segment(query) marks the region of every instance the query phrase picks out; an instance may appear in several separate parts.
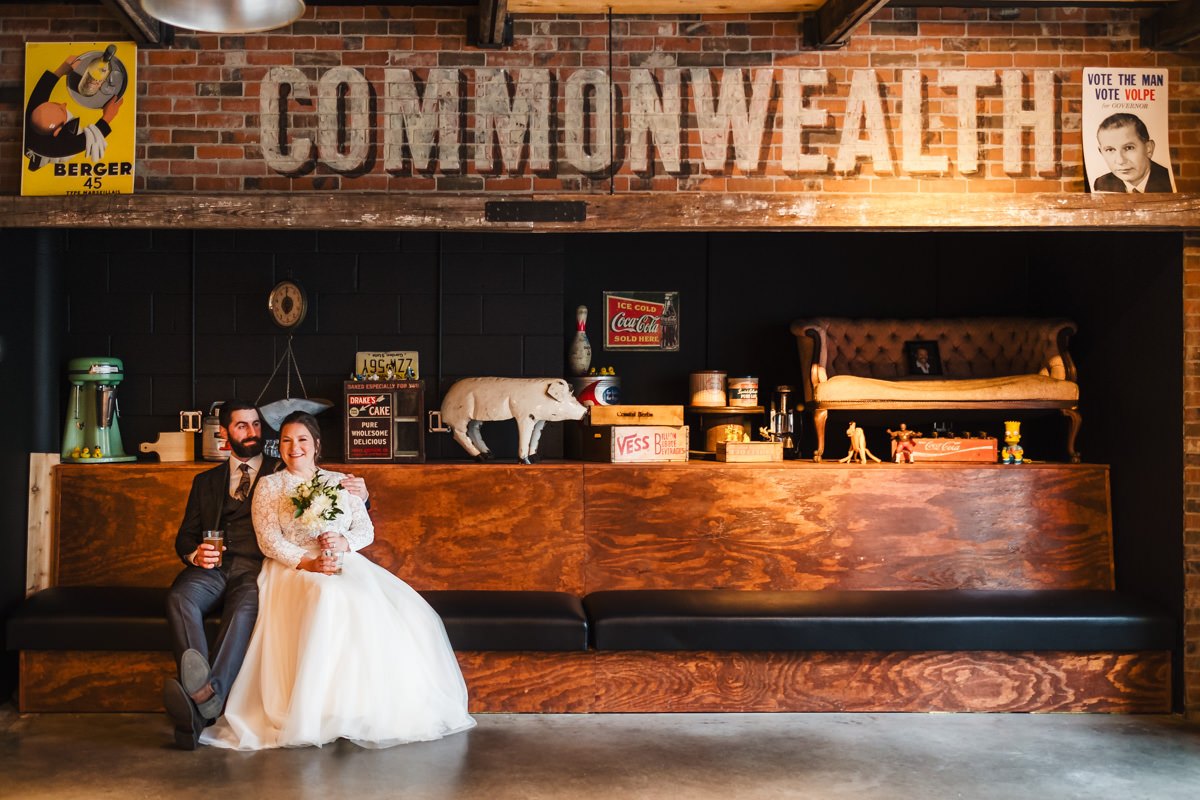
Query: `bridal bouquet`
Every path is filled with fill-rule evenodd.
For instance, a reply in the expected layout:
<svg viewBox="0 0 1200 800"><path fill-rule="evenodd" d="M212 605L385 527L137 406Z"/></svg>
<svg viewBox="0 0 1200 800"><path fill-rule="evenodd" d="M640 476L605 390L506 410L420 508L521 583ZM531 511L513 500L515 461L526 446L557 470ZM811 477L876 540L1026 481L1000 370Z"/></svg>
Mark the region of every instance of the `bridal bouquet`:
<svg viewBox="0 0 1200 800"><path fill-rule="evenodd" d="M325 483L318 472L312 479L298 486L295 493L290 499L295 509L294 518L302 520L305 527L311 530L318 531L325 527L325 522L333 520L344 512L338 505L338 486Z"/></svg>

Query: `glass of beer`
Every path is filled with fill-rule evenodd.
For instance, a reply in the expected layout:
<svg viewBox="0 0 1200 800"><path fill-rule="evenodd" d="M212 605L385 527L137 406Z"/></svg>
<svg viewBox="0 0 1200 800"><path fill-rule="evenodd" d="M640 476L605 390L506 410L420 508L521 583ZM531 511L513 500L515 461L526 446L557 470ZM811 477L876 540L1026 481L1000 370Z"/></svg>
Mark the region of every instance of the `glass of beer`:
<svg viewBox="0 0 1200 800"><path fill-rule="evenodd" d="M220 566L223 562L223 556L222 551L224 538L224 534L222 530L208 530L203 532L203 543L211 545L216 548L218 555L217 565Z"/></svg>
<svg viewBox="0 0 1200 800"><path fill-rule="evenodd" d="M337 564L335 572L333 573L338 575L342 574L343 553L339 551L327 550L322 550L322 555L328 557L334 558Z"/></svg>

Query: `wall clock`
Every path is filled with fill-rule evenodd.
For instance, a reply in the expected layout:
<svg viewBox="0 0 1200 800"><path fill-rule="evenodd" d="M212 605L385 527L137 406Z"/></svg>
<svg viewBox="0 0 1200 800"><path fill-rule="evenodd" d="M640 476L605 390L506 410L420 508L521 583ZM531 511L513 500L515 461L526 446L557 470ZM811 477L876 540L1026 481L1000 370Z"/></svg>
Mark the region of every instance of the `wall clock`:
<svg viewBox="0 0 1200 800"><path fill-rule="evenodd" d="M306 315L308 306L306 294L299 284L290 280L283 280L276 285L269 294L268 305L272 319L276 325L287 331L292 331L302 323Z"/></svg>

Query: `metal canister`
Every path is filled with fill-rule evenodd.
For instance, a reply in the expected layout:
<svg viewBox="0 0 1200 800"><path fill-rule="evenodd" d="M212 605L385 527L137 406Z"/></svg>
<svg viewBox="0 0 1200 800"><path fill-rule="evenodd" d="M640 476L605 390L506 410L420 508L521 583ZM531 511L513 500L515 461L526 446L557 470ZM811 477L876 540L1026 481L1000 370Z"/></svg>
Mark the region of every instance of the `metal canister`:
<svg viewBox="0 0 1200 800"><path fill-rule="evenodd" d="M203 420L201 433L202 439L202 458L207 461L223 461L229 459L230 449L227 441L221 434L219 416L219 412L222 402L218 401L214 403Z"/></svg>
<svg viewBox="0 0 1200 800"><path fill-rule="evenodd" d="M722 407L726 405L725 381L726 373L719 371L702 371L690 373L690 402L691 406Z"/></svg>
<svg viewBox="0 0 1200 800"><path fill-rule="evenodd" d="M758 377L734 377L728 378L728 405L738 407L753 407L758 405Z"/></svg>
<svg viewBox="0 0 1200 800"><path fill-rule="evenodd" d="M619 405L621 401L620 396L620 378L614 375L592 375L588 376L572 378L571 380L576 399L585 406L598 405L602 406Z"/></svg>

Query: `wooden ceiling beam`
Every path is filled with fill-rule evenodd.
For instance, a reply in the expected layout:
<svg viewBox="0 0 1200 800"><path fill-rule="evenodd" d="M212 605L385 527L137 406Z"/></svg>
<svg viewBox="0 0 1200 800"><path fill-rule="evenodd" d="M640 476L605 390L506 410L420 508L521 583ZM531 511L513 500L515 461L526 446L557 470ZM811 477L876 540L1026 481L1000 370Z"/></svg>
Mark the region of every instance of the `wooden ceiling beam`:
<svg viewBox="0 0 1200 800"><path fill-rule="evenodd" d="M1180 0L1143 19L1141 23L1141 45L1149 49L1175 49L1186 45L1200 38L1200 0Z"/></svg>
<svg viewBox="0 0 1200 800"><path fill-rule="evenodd" d="M508 0L479 0L479 28L477 46L485 48L500 48L512 45L512 22L509 10Z"/></svg>
<svg viewBox="0 0 1200 800"><path fill-rule="evenodd" d="M172 29L167 25L152 17L143 10L138 0L101 0L103 4L132 39L140 45L160 45L166 43L171 37Z"/></svg>
<svg viewBox="0 0 1200 800"><path fill-rule="evenodd" d="M1200 194L1169 193L1136 195L1111 193L997 194L877 194L821 193L779 194L701 193L563 194L507 197L502 195L311 193L281 193L92 195L72 196L0 196L0 232L6 227L151 229L155 228L254 229L424 230L566 232L805 230L853 231L904 230L1200 230Z"/></svg>
<svg viewBox="0 0 1200 800"><path fill-rule="evenodd" d="M813 12L821 6L823 0L508 0L508 12L515 14L557 14L602 15L610 12L616 15L666 15L788 13Z"/></svg>
<svg viewBox="0 0 1200 800"><path fill-rule="evenodd" d="M829 0L818 10L804 19L805 46L821 48L841 47L845 45L854 31L862 24L867 21L880 9L888 4L890 0Z"/></svg>

